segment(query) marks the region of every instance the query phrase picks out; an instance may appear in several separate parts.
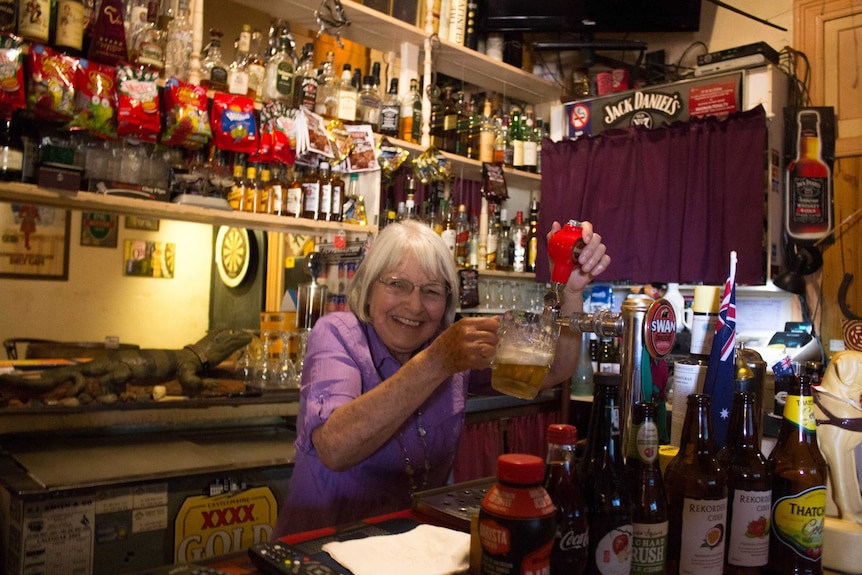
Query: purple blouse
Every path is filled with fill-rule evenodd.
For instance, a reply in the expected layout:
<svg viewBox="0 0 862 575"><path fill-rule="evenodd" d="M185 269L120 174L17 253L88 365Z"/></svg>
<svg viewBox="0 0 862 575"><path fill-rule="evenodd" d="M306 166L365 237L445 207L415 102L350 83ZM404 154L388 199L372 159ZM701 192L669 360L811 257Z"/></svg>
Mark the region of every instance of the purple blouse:
<svg viewBox="0 0 862 575"><path fill-rule="evenodd" d="M324 527L335 526L411 507L411 483L420 489L444 486L449 479L463 425L470 371L458 372L440 385L415 414L406 421L397 434L367 459L345 471L335 472L325 467L319 459L311 440L312 431L323 424L336 409L377 386L401 367L370 324L364 324L351 312L337 312L322 316L308 336L300 393L300 407L297 420L296 459L284 507L279 515L273 538ZM476 383L488 384L490 369L476 373ZM407 457L413 469L412 480L407 471ZM425 461L430 467L425 484ZM419 433L420 428L425 430L424 442Z"/></svg>

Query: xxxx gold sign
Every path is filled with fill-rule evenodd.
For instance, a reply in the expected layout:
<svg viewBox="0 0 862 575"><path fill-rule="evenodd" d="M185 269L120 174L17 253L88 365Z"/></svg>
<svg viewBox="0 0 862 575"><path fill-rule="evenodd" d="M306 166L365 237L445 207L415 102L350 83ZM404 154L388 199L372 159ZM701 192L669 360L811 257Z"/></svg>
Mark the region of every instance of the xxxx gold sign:
<svg viewBox="0 0 862 575"><path fill-rule="evenodd" d="M252 545L269 540L277 516L278 510L276 498L268 487L260 487L229 495L189 497L185 500L176 517L175 524L175 563L188 563L246 549Z"/></svg>

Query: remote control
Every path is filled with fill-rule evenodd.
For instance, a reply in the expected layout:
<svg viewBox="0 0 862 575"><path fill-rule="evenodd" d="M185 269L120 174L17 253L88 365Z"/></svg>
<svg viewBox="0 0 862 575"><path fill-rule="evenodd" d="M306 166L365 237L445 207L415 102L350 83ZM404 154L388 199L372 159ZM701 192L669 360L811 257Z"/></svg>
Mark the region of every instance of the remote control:
<svg viewBox="0 0 862 575"><path fill-rule="evenodd" d="M254 545L248 549L249 556L256 567L265 575L339 575L332 568L300 553L288 545L278 542L265 542Z"/></svg>

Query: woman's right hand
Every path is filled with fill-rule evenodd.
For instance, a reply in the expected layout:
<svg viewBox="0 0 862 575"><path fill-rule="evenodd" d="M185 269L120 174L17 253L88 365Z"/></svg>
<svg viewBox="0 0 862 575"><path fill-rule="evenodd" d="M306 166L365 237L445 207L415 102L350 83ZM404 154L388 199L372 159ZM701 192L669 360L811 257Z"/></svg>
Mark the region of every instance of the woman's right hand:
<svg viewBox="0 0 862 575"><path fill-rule="evenodd" d="M497 343L497 330L499 326L499 317L469 317L455 322L445 330L432 342L427 351L438 361L440 366L448 376L454 373L471 369L481 369L488 368L494 355Z"/></svg>

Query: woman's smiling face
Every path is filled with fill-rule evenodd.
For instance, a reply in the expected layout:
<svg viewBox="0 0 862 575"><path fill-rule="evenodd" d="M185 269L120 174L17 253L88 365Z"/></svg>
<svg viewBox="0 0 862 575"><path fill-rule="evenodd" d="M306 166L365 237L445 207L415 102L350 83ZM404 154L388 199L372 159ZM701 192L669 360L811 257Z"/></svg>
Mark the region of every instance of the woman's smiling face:
<svg viewBox="0 0 862 575"><path fill-rule="evenodd" d="M438 278L430 276L420 268L414 257L408 256L396 267L383 273L371 290L368 310L372 324L383 342L394 356L403 364L411 357L413 353L433 336L440 327L446 308L446 299L439 300L425 296L419 287L431 284L446 284ZM397 293L382 281L397 278L415 286L409 294Z"/></svg>

